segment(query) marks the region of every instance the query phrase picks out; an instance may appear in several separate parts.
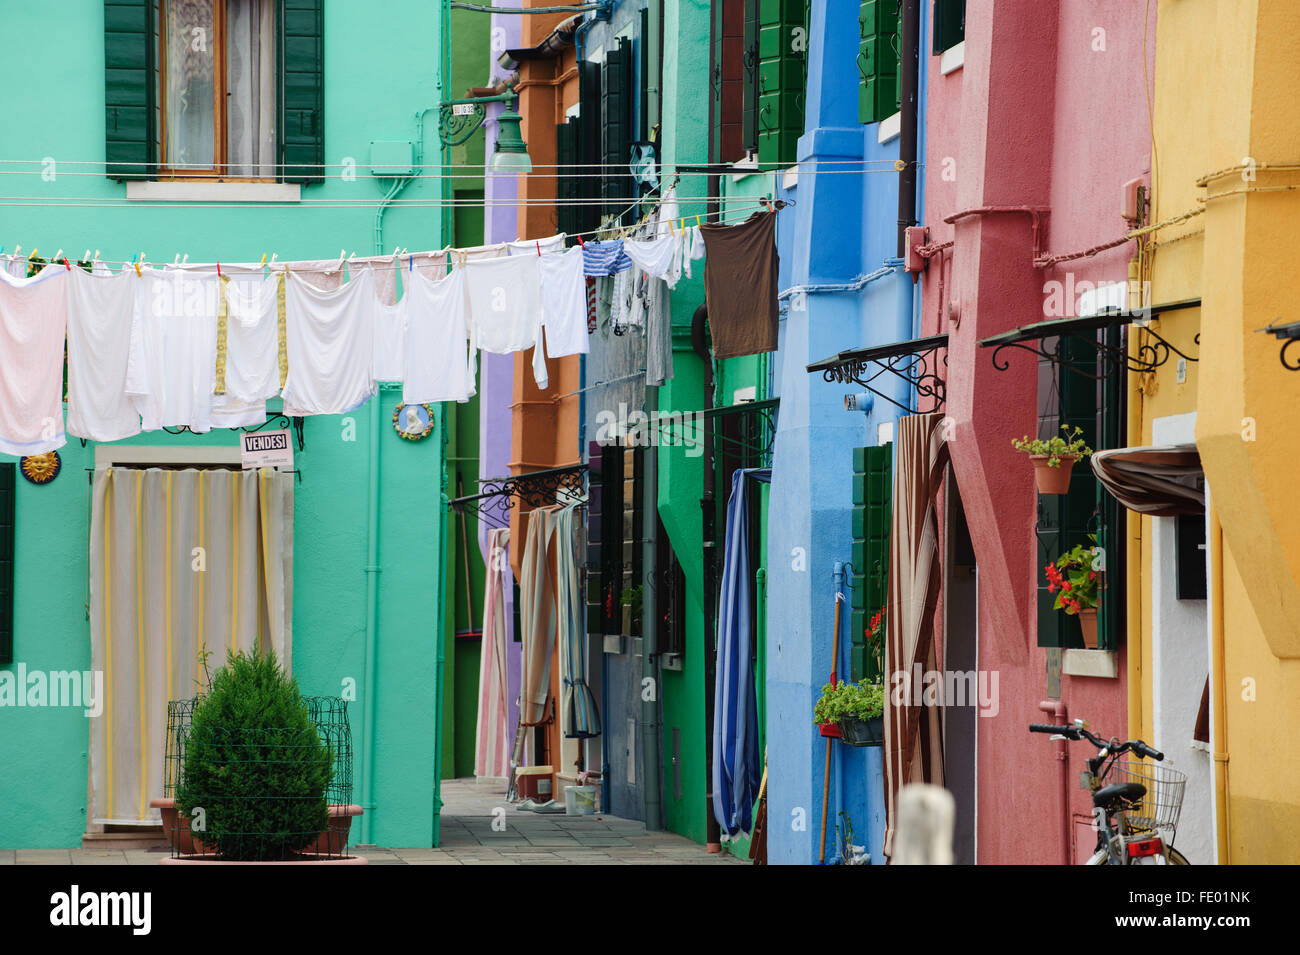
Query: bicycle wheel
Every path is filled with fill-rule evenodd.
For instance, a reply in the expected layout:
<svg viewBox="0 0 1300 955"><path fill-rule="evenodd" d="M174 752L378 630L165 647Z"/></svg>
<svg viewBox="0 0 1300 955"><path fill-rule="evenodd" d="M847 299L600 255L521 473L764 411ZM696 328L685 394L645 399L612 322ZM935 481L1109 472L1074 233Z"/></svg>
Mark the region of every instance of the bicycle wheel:
<svg viewBox="0 0 1300 955"><path fill-rule="evenodd" d="M1170 846L1168 849L1168 864L1173 865L1192 865L1175 847Z"/></svg>

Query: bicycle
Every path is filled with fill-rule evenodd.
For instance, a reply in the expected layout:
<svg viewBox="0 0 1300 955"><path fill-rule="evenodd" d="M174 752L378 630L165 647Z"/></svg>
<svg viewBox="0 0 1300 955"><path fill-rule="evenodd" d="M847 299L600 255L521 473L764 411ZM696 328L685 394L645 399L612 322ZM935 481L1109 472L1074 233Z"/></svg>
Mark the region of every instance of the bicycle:
<svg viewBox="0 0 1300 955"><path fill-rule="evenodd" d="M1180 771L1143 762L1144 757L1161 762L1165 755L1140 740L1103 740L1088 731L1088 721L1075 719L1072 726L1030 724L1029 732L1053 734L1052 739L1085 740L1100 748L1098 754L1087 761L1087 772L1082 776L1092 794L1098 840L1095 852L1085 865L1191 865L1173 845L1186 782L1186 775ZM1123 759L1128 752L1136 754L1139 759ZM1166 829L1169 833L1167 841L1162 834Z"/></svg>

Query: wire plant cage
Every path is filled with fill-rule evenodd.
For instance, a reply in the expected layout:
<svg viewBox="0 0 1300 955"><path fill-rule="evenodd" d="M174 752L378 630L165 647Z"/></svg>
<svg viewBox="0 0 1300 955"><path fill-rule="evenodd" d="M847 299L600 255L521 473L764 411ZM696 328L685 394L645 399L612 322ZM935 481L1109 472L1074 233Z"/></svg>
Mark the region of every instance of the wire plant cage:
<svg viewBox="0 0 1300 955"><path fill-rule="evenodd" d="M319 817L320 797L307 792L291 776L303 757L304 745L296 730L267 727L254 730L216 727L207 743L227 761L221 771L235 775L242 771L255 779L291 778L287 785L269 784L265 791L225 793L219 784L211 800L227 834L250 857L269 860L298 856L339 857L346 855L351 819L360 809L352 804L353 768L351 732L346 700L336 697L302 697L308 716L329 759L330 774L323 795L329 817L320 830L303 821ZM187 756L195 754L200 743L192 737L193 715L202 697L169 701L164 766L163 826L174 856L216 856L216 847L203 843L201 829L183 814L175 801L183 781ZM309 749L317 756L321 751L314 742ZM212 819L205 819L202 829L208 829Z"/></svg>

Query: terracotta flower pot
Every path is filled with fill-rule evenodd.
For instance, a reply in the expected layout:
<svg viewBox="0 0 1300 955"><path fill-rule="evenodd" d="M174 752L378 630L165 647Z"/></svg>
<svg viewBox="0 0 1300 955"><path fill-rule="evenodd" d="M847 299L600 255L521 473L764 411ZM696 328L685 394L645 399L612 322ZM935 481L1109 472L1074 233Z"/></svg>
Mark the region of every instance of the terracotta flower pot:
<svg viewBox="0 0 1300 955"><path fill-rule="evenodd" d="M1061 455L1059 467L1049 467L1050 455L1034 454L1029 456L1034 467L1039 494L1062 495L1068 493L1073 466L1078 457L1074 455Z"/></svg>
<svg viewBox="0 0 1300 955"><path fill-rule="evenodd" d="M170 845L179 856L204 855L211 859L210 851L202 841L194 837L187 817L180 813L173 798L152 799L150 805L160 810L164 832ZM352 818L361 815L364 809L358 805L333 805L329 806L329 827L303 852L309 855L332 856L338 857L345 849Z"/></svg>
<svg viewBox="0 0 1300 955"><path fill-rule="evenodd" d="M325 856L329 855L338 856L342 854L347 844L348 835L353 817L361 815L364 809L358 805L332 805L329 808L330 821L329 828L322 833L313 844L304 849L305 853Z"/></svg>
<svg viewBox="0 0 1300 955"><path fill-rule="evenodd" d="M174 798L158 798L150 801L151 806L160 810L164 833L174 852L185 855L205 852L206 850L202 842L193 837L188 817L179 813Z"/></svg>
<svg viewBox="0 0 1300 955"><path fill-rule="evenodd" d="M1096 607L1079 611L1078 616L1083 638L1086 649L1098 649L1098 613Z"/></svg>

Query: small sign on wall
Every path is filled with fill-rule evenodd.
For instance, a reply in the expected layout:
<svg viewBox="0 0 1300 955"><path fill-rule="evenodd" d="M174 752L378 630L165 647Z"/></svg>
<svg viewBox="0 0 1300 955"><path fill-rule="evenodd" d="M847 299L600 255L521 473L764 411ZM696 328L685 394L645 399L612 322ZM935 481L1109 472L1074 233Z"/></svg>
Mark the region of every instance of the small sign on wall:
<svg viewBox="0 0 1300 955"><path fill-rule="evenodd" d="M283 429L241 433L241 446L242 468L253 469L263 467L293 467L293 454L289 430Z"/></svg>

